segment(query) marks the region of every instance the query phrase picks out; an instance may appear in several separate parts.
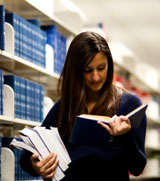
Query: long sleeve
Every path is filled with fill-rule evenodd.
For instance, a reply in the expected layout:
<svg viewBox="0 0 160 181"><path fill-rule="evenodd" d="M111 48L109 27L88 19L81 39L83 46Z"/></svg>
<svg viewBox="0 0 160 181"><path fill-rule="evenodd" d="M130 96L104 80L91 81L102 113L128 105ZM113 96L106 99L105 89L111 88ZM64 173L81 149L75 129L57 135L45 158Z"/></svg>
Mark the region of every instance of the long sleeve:
<svg viewBox="0 0 160 181"><path fill-rule="evenodd" d="M117 137L116 139L121 145L124 151L124 153L126 164L130 173L136 176L137 176L142 173L147 161L145 153L145 139L147 122L146 115L145 115L139 129L133 132L132 130L125 134ZM131 111L140 105L141 105L141 103L140 99L136 96L135 96L127 94L123 96L127 97L125 98L123 98L122 102L118 111L118 114L124 113L124 115Z"/></svg>

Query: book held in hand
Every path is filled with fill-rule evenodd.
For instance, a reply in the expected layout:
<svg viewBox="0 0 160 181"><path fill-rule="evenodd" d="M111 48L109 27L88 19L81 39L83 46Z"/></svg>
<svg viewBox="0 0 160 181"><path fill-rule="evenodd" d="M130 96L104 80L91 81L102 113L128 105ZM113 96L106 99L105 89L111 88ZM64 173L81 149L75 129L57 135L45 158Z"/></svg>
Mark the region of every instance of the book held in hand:
<svg viewBox="0 0 160 181"><path fill-rule="evenodd" d="M50 127L52 128L48 129L44 128L46 127L37 127L39 126L32 128L28 127L21 130L20 133L20 137L22 138L23 142L20 142L15 139L13 139L10 145L11 146L18 149L24 149L29 151L33 153L37 153L39 156L39 160L41 160L46 157L52 152L56 154L57 154L57 158L59 161L59 163L55 171L55 175L52 181L56 180L57 181L61 180L65 176L64 171L66 171L67 170L69 166L68 166L71 161L70 157L60 136L57 128Z"/></svg>
<svg viewBox="0 0 160 181"><path fill-rule="evenodd" d="M97 124L97 121L101 121L107 124L109 124L109 122L111 119L111 118L106 116L92 115L87 114L83 114L78 116L77 115L73 128L72 133L69 140L71 144L79 144L83 145L90 144L107 144L112 138L112 137L106 129L100 125ZM132 129L134 131L139 128L144 116L148 105L142 105L140 106L129 113L130 114L124 115L130 120Z"/></svg>

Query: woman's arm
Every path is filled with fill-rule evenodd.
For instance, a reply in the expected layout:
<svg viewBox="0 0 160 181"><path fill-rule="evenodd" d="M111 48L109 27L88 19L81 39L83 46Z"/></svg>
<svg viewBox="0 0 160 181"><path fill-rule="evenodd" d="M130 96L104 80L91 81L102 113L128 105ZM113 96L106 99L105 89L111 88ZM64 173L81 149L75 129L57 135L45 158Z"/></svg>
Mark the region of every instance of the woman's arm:
<svg viewBox="0 0 160 181"><path fill-rule="evenodd" d="M147 160L145 153L145 140L147 124L147 120L146 113L143 118L142 122L139 128L140 129L138 129L134 131L133 130L129 131L126 135L122 135L122 139L120 136L119 138L122 145L124 149L124 151L126 158L126 162L128 169L130 173L136 176L140 175L145 167ZM140 99L136 96L131 94L132 95L125 95L129 97L128 100L125 105L125 111L126 109L129 113L130 112L134 109L142 104ZM127 114L126 112L125 116Z"/></svg>
<svg viewBox="0 0 160 181"><path fill-rule="evenodd" d="M145 149L145 142L146 126L147 122L146 115L144 116L141 124L139 128L135 131L133 131L128 121L124 116L119 116L121 115L125 115L127 114L142 104L138 97L131 94L125 94L122 98L122 100L119 108L117 112L118 117L113 117L112 120L110 127L106 126L105 124L99 123L100 124L104 127L113 135L115 143L116 142L118 142L123 150L124 155L124 159L123 159L127 168L130 173L136 176L140 174L143 170L146 164L147 158L146 160Z"/></svg>

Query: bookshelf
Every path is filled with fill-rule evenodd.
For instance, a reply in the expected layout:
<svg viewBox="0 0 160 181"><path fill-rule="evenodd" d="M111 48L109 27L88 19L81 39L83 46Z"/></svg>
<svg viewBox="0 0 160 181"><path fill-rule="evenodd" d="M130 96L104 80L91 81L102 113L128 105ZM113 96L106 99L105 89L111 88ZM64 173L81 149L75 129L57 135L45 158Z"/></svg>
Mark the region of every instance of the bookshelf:
<svg viewBox="0 0 160 181"><path fill-rule="evenodd" d="M39 1L31 0L13 0L15 1L0 0L0 4L4 4L7 10L11 12L15 12L22 17L26 19L31 19L38 18L40 21L42 26L43 25L51 25L56 24L58 27L58 29L63 35L68 36L72 35L74 36L79 32L77 32L73 29L74 28L69 26L64 22L63 22L57 18L54 14L54 9L50 11L53 11L53 14L48 11L49 12L44 11L42 7L41 9L38 8L40 3ZM42 0L41 2L43 4L44 4ZM48 1L44 2L47 3L47 2Z"/></svg>
<svg viewBox="0 0 160 181"><path fill-rule="evenodd" d="M0 68L8 72L15 74L19 76L24 77L29 79L40 83L46 86L47 90L54 89L52 88L56 87L57 81L59 77L59 75L53 72L52 73L47 71L46 69L37 65L33 63L16 56L13 55L5 51L0 50Z"/></svg>

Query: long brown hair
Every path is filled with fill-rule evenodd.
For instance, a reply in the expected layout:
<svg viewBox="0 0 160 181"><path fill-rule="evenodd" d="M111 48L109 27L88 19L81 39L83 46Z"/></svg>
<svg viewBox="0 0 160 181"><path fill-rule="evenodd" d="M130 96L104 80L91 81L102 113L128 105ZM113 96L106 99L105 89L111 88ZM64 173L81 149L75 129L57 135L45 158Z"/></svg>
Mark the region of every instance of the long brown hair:
<svg viewBox="0 0 160 181"><path fill-rule="evenodd" d="M58 121L58 127L61 135L63 139L67 139L71 132L75 118L79 114L85 113L86 107L86 96L85 85L83 77L83 71L84 67L90 63L94 57L98 52L102 52L106 55L108 62L108 69L107 78L105 83L100 92L100 96L95 106L91 112L91 114L100 115L113 116L116 112L118 106L120 102L121 96L117 88L113 84L113 75L114 69L112 56L108 44L105 39L98 34L93 32L83 32L76 36L71 43L67 54L65 64L58 83L58 91L60 95L60 101Z"/></svg>

